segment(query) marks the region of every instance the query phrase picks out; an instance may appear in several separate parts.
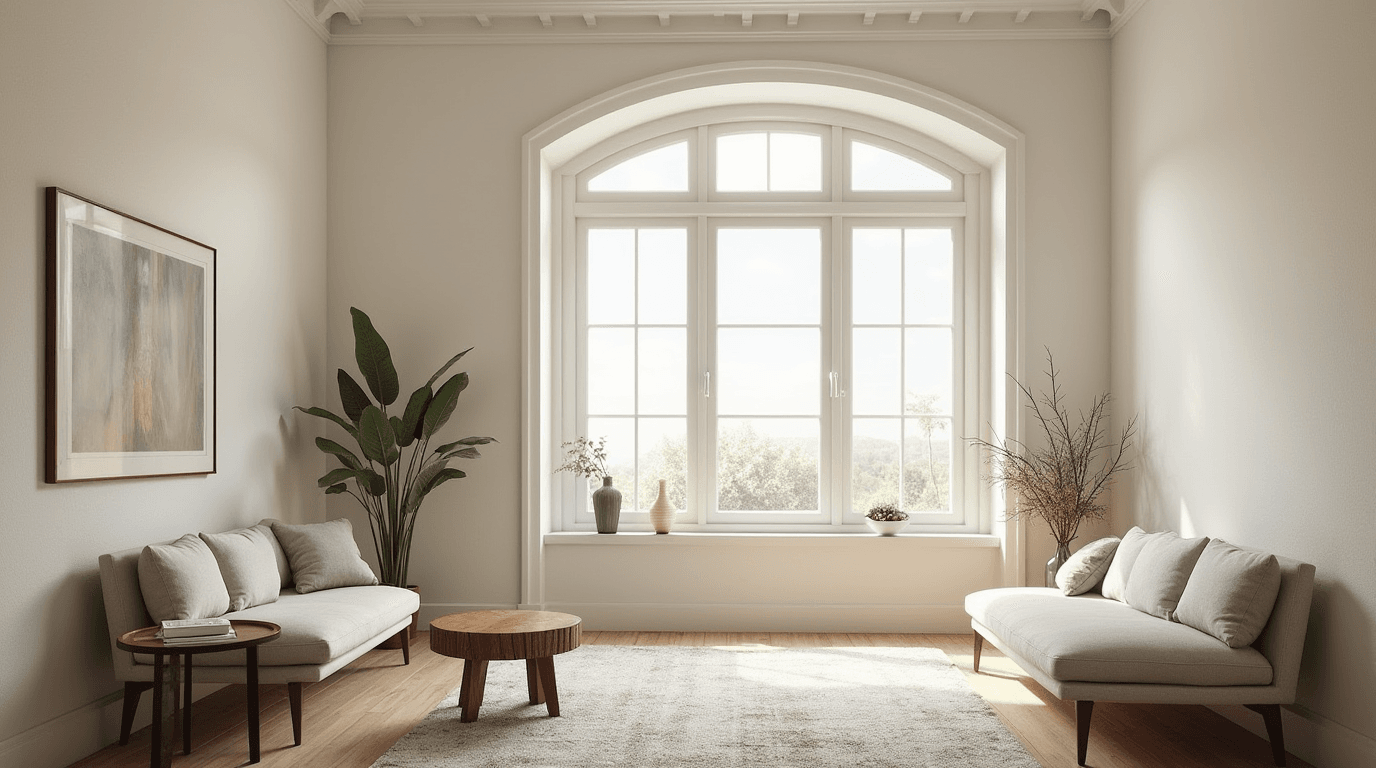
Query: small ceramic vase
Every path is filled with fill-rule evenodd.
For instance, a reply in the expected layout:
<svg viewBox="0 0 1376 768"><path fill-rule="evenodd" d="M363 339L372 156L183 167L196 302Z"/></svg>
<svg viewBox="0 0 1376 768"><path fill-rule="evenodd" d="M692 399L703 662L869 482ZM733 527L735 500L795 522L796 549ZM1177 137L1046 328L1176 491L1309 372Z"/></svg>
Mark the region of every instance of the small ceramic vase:
<svg viewBox="0 0 1376 768"><path fill-rule="evenodd" d="M656 534L666 534L670 532L676 510L667 500L666 481L661 479L659 483L658 497L650 509L650 519Z"/></svg>
<svg viewBox="0 0 1376 768"><path fill-rule="evenodd" d="M592 499L596 521L597 533L602 534L615 534L618 527L622 496L621 492L612 485L613 478L605 475L602 487L596 489L592 494Z"/></svg>

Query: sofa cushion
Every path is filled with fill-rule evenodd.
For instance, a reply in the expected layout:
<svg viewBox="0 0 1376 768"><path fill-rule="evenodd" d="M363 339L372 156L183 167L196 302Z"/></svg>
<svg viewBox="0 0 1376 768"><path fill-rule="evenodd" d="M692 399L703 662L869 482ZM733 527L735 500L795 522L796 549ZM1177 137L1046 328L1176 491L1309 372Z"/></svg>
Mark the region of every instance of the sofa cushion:
<svg viewBox="0 0 1376 768"><path fill-rule="evenodd" d="M1120 601L1124 601L1124 592L1131 569L1146 542L1156 534L1149 534L1135 526L1124 535L1101 584L1101 593L1106 597Z"/></svg>
<svg viewBox="0 0 1376 768"><path fill-rule="evenodd" d="M1171 620L1195 564L1208 542L1208 538L1184 539L1172 532L1162 532L1146 543L1133 565L1125 590L1125 602L1136 609L1167 620Z"/></svg>
<svg viewBox="0 0 1376 768"><path fill-rule="evenodd" d="M271 534L258 526L219 533L203 533L199 535L214 555L229 596L229 610L236 611L277 600L281 588L279 571L270 538Z"/></svg>
<svg viewBox="0 0 1376 768"><path fill-rule="evenodd" d="M296 590L303 594L321 590L343 587L377 585L378 580L369 567L362 559L352 533L352 525L346 517L322 523L302 525L290 525L278 522L272 523L272 529L289 559Z"/></svg>
<svg viewBox="0 0 1376 768"><path fill-rule="evenodd" d="M1281 584L1281 572L1278 560L1274 555L1242 549L1215 538L1208 543L1189 578L1174 615L1176 620L1186 625L1210 634L1234 648L1251 645L1263 630L1271 614Z"/></svg>
<svg viewBox="0 0 1376 768"><path fill-rule="evenodd" d="M265 518L253 527L263 530L267 534L274 552L280 577L280 588L284 589L293 585L293 580L289 561L281 545L272 530L271 525L280 521L269 518Z"/></svg>
<svg viewBox="0 0 1376 768"><path fill-rule="evenodd" d="M145 546L138 559L139 586L149 615L155 622L178 619L195 619L221 616L229 609L229 596L214 555L204 542L195 534L188 534L171 543Z"/></svg>
<svg viewBox="0 0 1376 768"><path fill-rule="evenodd" d="M1069 558L1056 574L1056 583L1065 595L1078 595L1089 591L1100 584L1112 561L1120 543L1118 537L1107 537L1090 543L1082 547Z"/></svg>
<svg viewBox="0 0 1376 768"><path fill-rule="evenodd" d="M303 594L284 589L276 602L226 614L229 619L251 619L274 622L283 628L278 638L258 647L260 666L316 665L327 663L410 617L419 607L419 597L413 591L387 586L367 586L339 588ZM244 663L243 651L197 654L194 664L224 666Z"/></svg>
<svg viewBox="0 0 1376 768"><path fill-rule="evenodd" d="M1050 677L1062 681L1191 685L1267 685L1273 680L1272 668L1264 656L1252 647L1232 649L1212 636L1186 626L1154 617L1122 603L1092 594L1068 597L1051 588L999 588L974 593L966 597L965 607L970 616L1001 639L1014 653Z"/></svg>

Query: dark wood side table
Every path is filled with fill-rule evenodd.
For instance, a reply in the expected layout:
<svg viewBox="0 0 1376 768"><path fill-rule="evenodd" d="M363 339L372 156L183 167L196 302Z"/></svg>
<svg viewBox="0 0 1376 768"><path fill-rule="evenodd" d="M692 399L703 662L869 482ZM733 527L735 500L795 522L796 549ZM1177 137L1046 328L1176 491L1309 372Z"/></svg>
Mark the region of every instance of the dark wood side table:
<svg viewBox="0 0 1376 768"><path fill-rule="evenodd" d="M148 627L126 633L119 637L116 644L123 651L154 655L153 710L150 768L170 768L174 746L175 712L166 704L169 700L176 701L180 666L176 657L184 658L183 752L188 755L191 750L191 708L192 658L197 654L212 653L244 649L246 654L247 699L250 763L260 762L259 728L260 724L257 646L280 636L280 626L271 622L251 620L231 620L237 637L234 641L196 645L165 645L161 639L154 637L160 627Z"/></svg>
<svg viewBox="0 0 1376 768"><path fill-rule="evenodd" d="M461 722L475 722L483 699L488 662L492 660L525 660L530 704L545 703L550 717L560 716L553 656L578 648L581 636L581 618L567 613L514 610L486 610L446 615L431 622L430 643L433 651L442 655L465 660L460 692Z"/></svg>

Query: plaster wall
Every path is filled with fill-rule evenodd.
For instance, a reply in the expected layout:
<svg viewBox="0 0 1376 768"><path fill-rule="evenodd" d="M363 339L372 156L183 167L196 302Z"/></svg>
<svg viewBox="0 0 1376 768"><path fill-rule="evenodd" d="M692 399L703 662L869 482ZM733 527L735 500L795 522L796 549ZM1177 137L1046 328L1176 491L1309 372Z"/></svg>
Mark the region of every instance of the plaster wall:
<svg viewBox="0 0 1376 768"><path fill-rule="evenodd" d="M1376 69L1376 7L1363 0L1328 2L1302 9L1281 0L1216 2L1152 0L1115 37L1112 50L1113 304L1112 381L1122 414L1139 412L1143 429L1137 466L1118 492L1113 528L1170 529L1272 551L1317 565L1317 583L1297 703L1285 713L1290 750L1317 765L1340 768L1376 765L1376 520L1368 480L1376 444L1371 404L1376 396L1376 194L1371 183L1376 161L1369 128L1376 120L1376 93L1369 84ZM1259 732L1260 718L1240 710L1228 713Z"/></svg>
<svg viewBox="0 0 1376 768"><path fill-rule="evenodd" d="M630 82L682 68L749 60L808 60L872 70L930 86L985 110L1026 134L1025 341L1031 374L1039 374L1044 346L1055 351L1072 399L1087 399L1108 387L1108 41L670 44L431 46L332 46L330 56L329 362L352 368L349 306L367 310L390 342L407 392L456 350L477 345L464 362L473 382L460 401L457 432L498 436L502 443L483 448L484 458L464 466L470 477L441 487L426 502L413 555L410 579L422 585L423 617L462 608L517 605L520 592L521 137L563 110ZM937 605L944 616L960 601L939 588L916 559L882 557L870 564L864 549L844 548L816 556L839 589L800 577L772 551L725 546L659 552L636 547L552 546L547 549L547 598L568 606L596 604L609 617L628 604L647 601L656 608L602 626L655 623L688 608L706 621L748 629L763 619L709 607L742 602L741 583L764 585L753 598L777 607L822 603L878 606L872 588L844 575L856 570L901 584L903 605ZM954 580L973 589L999 583L997 560L985 548L961 551ZM1028 578L1036 584L1053 549L1043 527L1028 533ZM328 514L365 522L352 499L332 497ZM798 616L790 628L824 630L842 621ZM740 578L687 582L684 573L707 573L726 568ZM605 586L635 582L635 596ZM646 559L661 556L660 569L648 568Z"/></svg>
<svg viewBox="0 0 1376 768"><path fill-rule="evenodd" d="M0 356L0 423L4 423L0 460L6 492L0 500L0 659L0 766L64 766L117 738L120 688L113 678L96 562L99 554L198 532L229 529L270 515L299 522L323 519L324 506L313 484L324 464L288 408L324 395L326 62L324 46L281 0L120 0L7 0L0 11ZM44 187L54 185L218 248L218 473L212 476L43 484L44 409Z"/></svg>

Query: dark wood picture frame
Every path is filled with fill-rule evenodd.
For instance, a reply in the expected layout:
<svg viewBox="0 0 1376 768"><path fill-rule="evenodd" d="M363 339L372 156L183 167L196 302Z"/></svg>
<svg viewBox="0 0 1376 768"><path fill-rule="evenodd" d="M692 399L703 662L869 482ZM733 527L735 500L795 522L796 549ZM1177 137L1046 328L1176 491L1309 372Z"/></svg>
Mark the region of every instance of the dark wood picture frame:
<svg viewBox="0 0 1376 768"><path fill-rule="evenodd" d="M118 478L208 474L216 472L216 249L56 187L46 188L45 482L58 483Z"/></svg>

